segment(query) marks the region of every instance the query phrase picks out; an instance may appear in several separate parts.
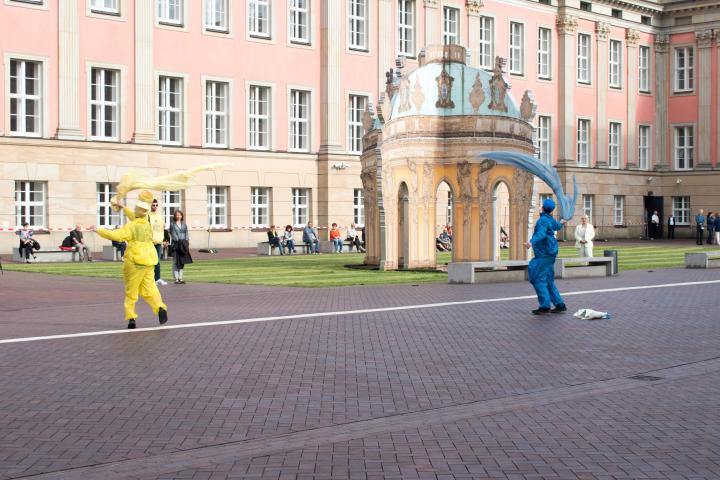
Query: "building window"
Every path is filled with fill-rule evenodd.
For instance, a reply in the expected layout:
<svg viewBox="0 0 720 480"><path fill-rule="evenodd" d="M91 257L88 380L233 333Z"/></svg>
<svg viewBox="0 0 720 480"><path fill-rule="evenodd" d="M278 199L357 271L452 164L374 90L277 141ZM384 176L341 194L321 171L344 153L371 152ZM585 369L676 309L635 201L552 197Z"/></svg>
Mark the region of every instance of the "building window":
<svg viewBox="0 0 720 480"><path fill-rule="evenodd" d="M228 187L224 186L208 186L207 191L208 221L208 226L216 228L224 228L228 226Z"/></svg>
<svg viewBox="0 0 720 480"><path fill-rule="evenodd" d="M298 90L291 90L290 121L290 150L295 151L309 151L309 127L310 105L310 92Z"/></svg>
<svg viewBox="0 0 720 480"><path fill-rule="evenodd" d="M204 23L205 29L212 31L224 32L228 32L228 7L227 0L204 0Z"/></svg>
<svg viewBox="0 0 720 480"><path fill-rule="evenodd" d="M592 11L592 7L590 2L588 1L580 1L580 10L587 11L589 12Z"/></svg>
<svg viewBox="0 0 720 480"><path fill-rule="evenodd" d="M24 222L28 222L32 228L46 228L46 198L47 186L46 182L24 181L15 181L15 208L16 226L21 226Z"/></svg>
<svg viewBox="0 0 720 480"><path fill-rule="evenodd" d="M610 168L619 168L622 156L622 150L621 146L622 138L622 127L620 123L610 122L608 134L608 156Z"/></svg>
<svg viewBox="0 0 720 480"><path fill-rule="evenodd" d="M182 24L182 0L158 0L158 22L177 25Z"/></svg>
<svg viewBox="0 0 720 480"><path fill-rule="evenodd" d="M613 88L621 88L622 84L622 41L610 40L609 45L609 86Z"/></svg>
<svg viewBox="0 0 720 480"><path fill-rule="evenodd" d="M450 44L458 44L459 40L459 9L445 6L443 9L443 44L449 45Z"/></svg>
<svg viewBox="0 0 720 480"><path fill-rule="evenodd" d="M445 224L449 226L453 226L453 201L452 192L448 190L447 195L446 220Z"/></svg>
<svg viewBox="0 0 720 480"><path fill-rule="evenodd" d="M545 116L538 116L538 157L541 162L547 165L552 165L551 133L551 117Z"/></svg>
<svg viewBox="0 0 720 480"><path fill-rule="evenodd" d="M614 200L613 217L614 225L624 225L624 202L625 196L614 196Z"/></svg>
<svg viewBox="0 0 720 480"><path fill-rule="evenodd" d="M591 84L591 79L590 61L591 59L591 39L590 35L584 34L578 34L578 41L577 64L577 82L585 84Z"/></svg>
<svg viewBox="0 0 720 480"><path fill-rule="evenodd" d="M310 26L308 0L290 0L290 7L289 11L290 17L290 41L293 43L302 43L306 44L310 43L309 24Z"/></svg>
<svg viewBox="0 0 720 480"><path fill-rule="evenodd" d="M644 25L652 25L652 17L648 16L641 16L641 23Z"/></svg>
<svg viewBox="0 0 720 480"><path fill-rule="evenodd" d="M292 221L294 226L299 226L307 224L308 220L310 190L303 188L292 188Z"/></svg>
<svg viewBox="0 0 720 480"><path fill-rule="evenodd" d="M685 196L683 197L673 197L673 203L672 207L673 215L675 218L676 224L681 225L689 225L690 221L690 197Z"/></svg>
<svg viewBox="0 0 720 480"><path fill-rule="evenodd" d="M538 77L544 79L550 79L551 75L551 30L546 28L539 28L538 33Z"/></svg>
<svg viewBox="0 0 720 480"><path fill-rule="evenodd" d="M10 86L9 91L10 113L10 132L15 135L32 136L41 136L41 119L42 101L41 93L42 89L41 80L41 63L15 59L10 59Z"/></svg>
<svg viewBox="0 0 720 480"><path fill-rule="evenodd" d="M360 227L364 226L365 222L364 201L364 189L354 189L353 212L353 221L356 225Z"/></svg>
<svg viewBox="0 0 720 480"><path fill-rule="evenodd" d="M91 74L90 111L91 117L90 121L91 125L91 139L98 140L119 140L119 72L115 70L96 68L91 68Z"/></svg>
<svg viewBox="0 0 720 480"><path fill-rule="evenodd" d="M494 18L482 16L480 19L480 43L479 47L480 59L480 67L487 69L492 69L494 66Z"/></svg>
<svg viewBox="0 0 720 480"><path fill-rule="evenodd" d="M646 46L639 46L639 88L640 92L649 93L650 91L650 47Z"/></svg>
<svg viewBox="0 0 720 480"><path fill-rule="evenodd" d="M644 125L640 125L638 131L638 168L642 170L646 170L649 168L650 148L650 126Z"/></svg>
<svg viewBox="0 0 720 480"><path fill-rule="evenodd" d="M117 185L112 183L97 183L97 204L98 206L96 224L101 227L113 227L121 224L121 212L112 210L110 201L113 196L117 195Z"/></svg>
<svg viewBox="0 0 720 480"><path fill-rule="evenodd" d="M415 31L414 27L415 15L415 0L398 0L398 55L413 57L415 56Z"/></svg>
<svg viewBox="0 0 720 480"><path fill-rule="evenodd" d="M362 115L365 110L368 99L366 96L354 95L350 95L348 109L348 147L349 153L353 153L358 154L362 153L362 138L364 134L364 129L362 123Z"/></svg>
<svg viewBox="0 0 720 480"><path fill-rule="evenodd" d="M590 120L586 119L578 119L577 136L577 154L578 166L586 167L590 166Z"/></svg>
<svg viewBox="0 0 720 480"><path fill-rule="evenodd" d="M588 217L588 223L593 224L592 218L593 212L593 195L582 195L583 203L583 214Z"/></svg>
<svg viewBox="0 0 720 480"><path fill-rule="evenodd" d="M263 187L251 187L251 223L252 227L265 227L269 226L269 188Z"/></svg>
<svg viewBox="0 0 720 480"><path fill-rule="evenodd" d="M692 126L684 126L682 127L675 127L674 143L675 159L675 168L678 170L685 170L693 168L694 155L694 134Z"/></svg>
<svg viewBox="0 0 720 480"><path fill-rule="evenodd" d="M228 148L228 143L227 139L228 131L228 98L229 84L225 82L213 81L206 81L205 116L205 147Z"/></svg>
<svg viewBox="0 0 720 480"><path fill-rule="evenodd" d="M692 47L684 47L682 48L676 48L674 57L675 61L675 73L674 92L691 92L694 88L694 51Z"/></svg>
<svg viewBox="0 0 720 480"><path fill-rule="evenodd" d="M179 191L162 191L162 212L164 220L166 226L169 226L173 220L174 214L176 210L182 210L182 192L178 190Z"/></svg>
<svg viewBox="0 0 720 480"><path fill-rule="evenodd" d="M611 13L612 17L620 19L624 18L623 17L623 15L622 10L618 9L611 9Z"/></svg>
<svg viewBox="0 0 720 480"><path fill-rule="evenodd" d="M509 72L515 74L523 74L524 62L524 51L523 47L524 43L524 25L520 23L512 22L510 24L510 63Z"/></svg>
<svg viewBox="0 0 720 480"><path fill-rule="evenodd" d="M119 0L91 0L91 10L94 12L110 14L114 14L115 15L119 14Z"/></svg>
<svg viewBox="0 0 720 480"><path fill-rule="evenodd" d="M268 150L270 147L270 87L266 87L251 85L249 99L249 148L258 149Z"/></svg>
<svg viewBox="0 0 720 480"><path fill-rule="evenodd" d="M161 76L159 79L158 102L158 139L160 143L171 145L180 145L182 141L182 79L180 78Z"/></svg>
<svg viewBox="0 0 720 480"><path fill-rule="evenodd" d="M367 18L368 14L367 9L367 0L348 0L349 40L349 48L357 50L367 50Z"/></svg>
<svg viewBox="0 0 720 480"><path fill-rule="evenodd" d="M270 9L269 0L249 0L248 11L248 22L249 20L248 31L249 35L256 37L270 38Z"/></svg>

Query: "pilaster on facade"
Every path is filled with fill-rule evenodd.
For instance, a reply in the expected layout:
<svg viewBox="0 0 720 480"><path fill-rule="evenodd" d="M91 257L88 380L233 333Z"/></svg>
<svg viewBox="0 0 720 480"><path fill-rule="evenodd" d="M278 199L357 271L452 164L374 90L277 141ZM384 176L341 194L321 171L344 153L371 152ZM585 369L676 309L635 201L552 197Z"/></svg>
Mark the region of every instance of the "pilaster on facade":
<svg viewBox="0 0 720 480"><path fill-rule="evenodd" d="M608 167L608 124L607 111L608 73L608 48L607 41L610 30L610 24L602 22L596 22L595 30L596 36L597 58L597 76L596 80L597 90L597 101L596 105L597 117L597 127L596 125L597 136L595 152L596 166L603 168Z"/></svg>
<svg viewBox="0 0 720 480"><path fill-rule="evenodd" d="M386 78L383 72L387 71L393 64L394 54L393 56L394 48L393 9L393 2L390 0L379 0L378 9L378 24L379 28L378 51L378 72L380 72L378 76L378 91L384 91Z"/></svg>
<svg viewBox="0 0 720 480"><path fill-rule="evenodd" d="M480 22L481 10L483 6L483 2L480 0L466 0L466 7L468 19L468 40L469 66L478 67L480 63L479 47L480 43Z"/></svg>
<svg viewBox="0 0 720 480"><path fill-rule="evenodd" d="M638 90L638 44L640 36L638 31L631 29L627 29L625 37L627 48L627 87L628 91L627 100L627 120L626 124L627 140L626 156L627 160L627 168L632 169L637 168L637 157L636 96L630 93Z"/></svg>
<svg viewBox="0 0 720 480"><path fill-rule="evenodd" d="M59 43L58 69L59 91L63 93L58 97L58 126L56 137L63 140L84 140L80 125L79 83L79 74L80 68L79 61L80 53L78 19L78 0L60 0L58 13Z"/></svg>
<svg viewBox="0 0 720 480"><path fill-rule="evenodd" d="M558 95L559 107L558 105L559 119L558 127L559 137L557 166L576 166L577 162L574 153L575 129L574 106L575 74L575 61L576 57L575 46L575 35L577 31L577 19L569 15L559 15L556 20L559 37L558 54L559 60L559 82L558 89L562 94Z"/></svg>
<svg viewBox="0 0 720 480"><path fill-rule="evenodd" d="M439 12L439 0L424 0L425 14L425 46L427 46L440 43L438 22Z"/></svg>
<svg viewBox="0 0 720 480"><path fill-rule="evenodd" d="M712 107L712 46L714 38L714 34L712 30L703 30L696 33L696 37L698 52L699 77L697 86L698 90L698 105L699 109L698 118L698 139L711 139ZM695 169L708 169L712 168L711 152L711 141L700 141L698 144L698 162Z"/></svg>
<svg viewBox="0 0 720 480"><path fill-rule="evenodd" d="M668 63L670 47L670 37L665 34L656 35L655 42L655 83L657 87L657 91L655 95L655 117L656 121L654 150L655 156L655 160L654 169L658 171L664 171L669 169L667 152L668 124Z"/></svg>
<svg viewBox="0 0 720 480"><path fill-rule="evenodd" d="M720 80L720 36L716 36L715 40L716 44L717 57L716 62L716 78ZM720 139L720 107L716 108L717 112L716 127L717 131L716 132L715 138ZM718 150L715 166L716 169L720 169L720 150ZM720 105L720 81L717 81L717 94L716 98L717 98Z"/></svg>
<svg viewBox="0 0 720 480"><path fill-rule="evenodd" d="M341 122L337 121L341 118L340 108L342 100L341 75L340 69L342 40L340 28L341 22L341 3L336 0L323 0L322 10L321 39L321 114L322 118L320 152L327 154L339 154L344 153L341 131Z"/></svg>
<svg viewBox="0 0 720 480"><path fill-rule="evenodd" d="M157 143L155 131L154 90L154 63L153 56L154 6L155 2L151 0L136 0L135 5L135 128L132 141L136 143L148 144Z"/></svg>

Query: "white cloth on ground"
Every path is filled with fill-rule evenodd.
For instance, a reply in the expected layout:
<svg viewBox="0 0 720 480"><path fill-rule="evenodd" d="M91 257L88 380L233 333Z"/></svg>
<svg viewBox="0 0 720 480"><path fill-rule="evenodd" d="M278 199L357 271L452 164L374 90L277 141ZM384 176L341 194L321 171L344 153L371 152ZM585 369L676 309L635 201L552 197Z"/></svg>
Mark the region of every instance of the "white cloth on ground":
<svg viewBox="0 0 720 480"><path fill-rule="evenodd" d="M591 309L584 308L579 310L572 315L576 318L585 320L606 319L610 319L611 317L609 313L607 312L596 311Z"/></svg>

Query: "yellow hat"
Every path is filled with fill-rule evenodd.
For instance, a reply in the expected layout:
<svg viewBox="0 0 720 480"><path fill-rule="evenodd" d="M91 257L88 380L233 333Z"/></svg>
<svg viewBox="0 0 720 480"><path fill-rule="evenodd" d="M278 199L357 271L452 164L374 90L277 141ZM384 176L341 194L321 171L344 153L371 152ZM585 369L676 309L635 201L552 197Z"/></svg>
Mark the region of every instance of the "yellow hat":
<svg viewBox="0 0 720 480"><path fill-rule="evenodd" d="M138 200L136 203L136 208L141 208L147 211L151 210L151 204L154 198L153 193L148 190L142 190L138 196Z"/></svg>

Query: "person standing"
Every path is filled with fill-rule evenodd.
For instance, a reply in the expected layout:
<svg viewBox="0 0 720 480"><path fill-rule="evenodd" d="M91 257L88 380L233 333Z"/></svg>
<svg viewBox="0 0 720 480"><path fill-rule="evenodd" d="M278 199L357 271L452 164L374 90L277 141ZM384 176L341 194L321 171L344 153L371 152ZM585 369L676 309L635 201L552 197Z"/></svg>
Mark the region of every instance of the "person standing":
<svg viewBox="0 0 720 480"><path fill-rule="evenodd" d="M154 273L155 282L159 285L167 285L167 282L161 278L161 271L160 260L162 257L162 248L163 244L165 227L162 213L158 211L159 205L157 199L153 199L151 207L151 210L148 215L148 219L152 228L152 238L158 257L158 261L155 266Z"/></svg>
<svg viewBox="0 0 720 480"><path fill-rule="evenodd" d="M567 307L554 282L554 268L558 250L558 244L554 233L561 229L566 222L563 218L559 223L550 215L555 208L555 202L551 199L544 199L542 206L542 212L535 226L532 238L525 244L526 248L533 248L534 258L530 261L528 269L529 282L533 285L538 297L539 307L531 312L536 315L540 315L548 313L561 313L566 311ZM551 311L551 302L554 306Z"/></svg>
<svg viewBox="0 0 720 480"><path fill-rule="evenodd" d="M716 215L715 218L714 222L715 232L715 243L720 246L720 215Z"/></svg>
<svg viewBox="0 0 720 480"><path fill-rule="evenodd" d="M668 239L674 239L674 234L676 222L673 214L671 214L668 218Z"/></svg>
<svg viewBox="0 0 720 480"><path fill-rule="evenodd" d="M319 254L319 243L317 235L317 230L312 226L312 222L308 222L306 226L303 230L303 241L306 246L308 254L313 254L311 253Z"/></svg>
<svg viewBox="0 0 720 480"><path fill-rule="evenodd" d="M703 245L705 222L706 220L704 214L704 210L701 208L695 218L696 224L696 245Z"/></svg>
<svg viewBox="0 0 720 480"><path fill-rule="evenodd" d="M715 225L715 220L717 216L720 216L720 212L712 213L714 212L709 211L707 217L707 227L708 235L706 243L711 245L714 241Z"/></svg>
<svg viewBox="0 0 720 480"><path fill-rule="evenodd" d="M576 244L575 245L578 251L579 257L593 257L593 242L595 234L593 225L589 223L587 215L583 215L581 218L581 223L576 226L575 233Z"/></svg>
<svg viewBox="0 0 720 480"><path fill-rule="evenodd" d="M170 240L170 246L169 251L171 256L173 257L172 268L175 284L186 284L183 279L184 265L194 263L190 254L188 230L184 217L184 213L179 209L174 212L172 220L168 229Z"/></svg>
<svg viewBox="0 0 720 480"><path fill-rule="evenodd" d="M651 232L650 239L653 240L658 238L660 222L660 219L657 211L655 210L652 215L650 224L651 226Z"/></svg>
<svg viewBox="0 0 720 480"><path fill-rule="evenodd" d="M84 259L89 262L92 262L92 258L90 250L84 242L84 239L82 231L82 226L78 224L75 229L70 232L70 237L72 241L72 246L77 249L79 256L79 260L82 261Z"/></svg>

